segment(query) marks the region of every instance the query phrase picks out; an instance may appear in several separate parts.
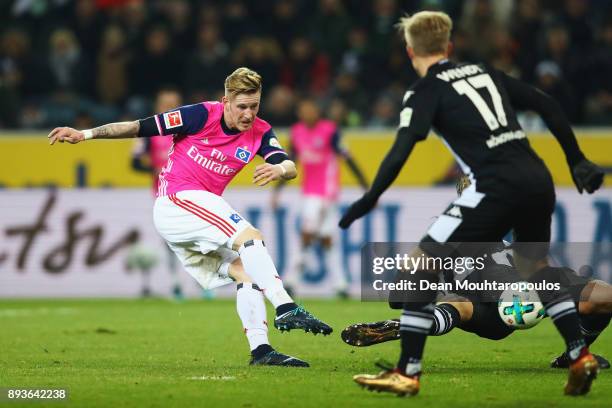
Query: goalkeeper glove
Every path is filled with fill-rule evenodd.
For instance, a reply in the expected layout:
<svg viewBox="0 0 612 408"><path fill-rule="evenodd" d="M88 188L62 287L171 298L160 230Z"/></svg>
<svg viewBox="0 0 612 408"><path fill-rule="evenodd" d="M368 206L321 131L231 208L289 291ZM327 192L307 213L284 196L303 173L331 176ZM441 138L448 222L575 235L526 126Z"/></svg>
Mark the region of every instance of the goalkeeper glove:
<svg viewBox="0 0 612 408"><path fill-rule="evenodd" d="M598 166L587 159L583 159L572 167L571 171L574 182L580 194L585 190L590 194L591 194L601 187L603 182L604 174L603 170Z"/></svg>

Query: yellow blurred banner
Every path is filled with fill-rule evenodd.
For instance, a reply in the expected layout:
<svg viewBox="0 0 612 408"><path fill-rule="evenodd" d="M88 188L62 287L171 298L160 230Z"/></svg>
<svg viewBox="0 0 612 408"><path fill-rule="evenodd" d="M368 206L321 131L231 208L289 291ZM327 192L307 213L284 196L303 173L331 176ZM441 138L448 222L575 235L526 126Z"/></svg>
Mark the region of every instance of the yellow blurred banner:
<svg viewBox="0 0 612 408"><path fill-rule="evenodd" d="M0 174L0 187L14 188L53 185L60 187L145 187L150 185L150 178L147 174L134 171L131 167L131 154L134 140L100 140L71 145L48 146L46 134L28 134L0 135L0 156L3 162ZM395 183L399 186L423 186L435 184L442 179L454 162L452 156L438 137L432 135L423 142L419 143ZM371 132L344 131L344 141L371 182L380 163L393 142L394 131ZM530 133L529 138L532 146L545 161L553 175L556 185L569 186L572 182L563 152L554 138L548 134ZM604 167L612 167L612 130L600 131L578 131L578 137L581 148L589 159ZM231 185L250 186L254 165L262 162L258 158L236 177ZM343 185L357 185L347 168L342 166ZM612 178L609 174L606 178L606 185L612 185ZM285 140L285 132L280 131L281 143Z"/></svg>

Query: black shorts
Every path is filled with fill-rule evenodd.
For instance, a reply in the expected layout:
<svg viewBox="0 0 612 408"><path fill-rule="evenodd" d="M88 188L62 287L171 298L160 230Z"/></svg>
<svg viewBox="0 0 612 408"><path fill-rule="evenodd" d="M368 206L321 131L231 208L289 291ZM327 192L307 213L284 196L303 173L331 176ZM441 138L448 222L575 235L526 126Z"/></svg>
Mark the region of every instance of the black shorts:
<svg viewBox="0 0 612 408"><path fill-rule="evenodd" d="M465 331L471 332L481 337L493 340L500 340L513 333L515 329L508 326L503 322L499 315L497 302L486 302L472 301L473 307L473 312L472 319L466 323L461 323L458 327Z"/></svg>
<svg viewBox="0 0 612 408"><path fill-rule="evenodd" d="M547 172L547 177L540 175L539 181L527 185L523 188L509 188L505 191L500 191L504 186L480 193L473 188L466 189L459 198L452 203L447 208L430 227L420 244L421 249L433 256L469 256L476 257L470 245L463 245L464 243L485 242L495 243L501 241L509 231L513 230L515 243L544 243L546 244L518 246L516 248L523 256L533 259L540 259L547 254L550 237L551 219L555 203L555 193L551 177Z"/></svg>

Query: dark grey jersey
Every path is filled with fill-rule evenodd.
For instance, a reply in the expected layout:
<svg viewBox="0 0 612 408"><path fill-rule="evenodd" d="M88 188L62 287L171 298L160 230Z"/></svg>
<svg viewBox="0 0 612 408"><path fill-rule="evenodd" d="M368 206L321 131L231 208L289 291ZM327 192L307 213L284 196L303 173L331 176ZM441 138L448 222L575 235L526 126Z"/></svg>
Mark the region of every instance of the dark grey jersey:
<svg viewBox="0 0 612 408"><path fill-rule="evenodd" d="M473 174L478 181L482 178L504 178L504 172L511 172L510 176L519 175L513 167L522 166L531 171L547 171L542 162L531 148L524 132L518 122L514 107L514 102L507 90L506 75L482 64L457 64L444 60L430 67L425 77L417 81L405 94L400 119L400 129L405 128L412 134L421 139L425 139L432 127L442 138L466 174Z"/></svg>

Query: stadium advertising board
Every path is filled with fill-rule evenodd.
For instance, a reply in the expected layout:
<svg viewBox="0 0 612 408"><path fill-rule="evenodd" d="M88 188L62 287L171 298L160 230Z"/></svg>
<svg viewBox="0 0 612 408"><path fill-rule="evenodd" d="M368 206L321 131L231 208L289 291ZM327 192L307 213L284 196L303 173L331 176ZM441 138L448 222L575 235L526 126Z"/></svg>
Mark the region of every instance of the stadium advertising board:
<svg viewBox="0 0 612 408"><path fill-rule="evenodd" d="M153 225L151 209L153 202L148 189L98 189L46 191L47 190L5 190L0 193L0 297L76 297L138 296L144 285L150 285L153 294L169 295L171 282L166 260L167 252ZM394 188L387 192L373 213L347 231L338 230L346 273L351 277L353 294L359 292L359 260L361 247L368 242L415 242L456 194L453 188ZM269 207L269 190L233 189L224 196L247 219L262 230L280 273L285 273L292 265L292 255L298 250L299 228L298 208L293 203L300 202L298 189L289 189L283 194L281 206L276 212ZM593 196L579 195L573 189L560 189L553 221L553 242L612 242L612 189L603 189ZM306 273L298 290L301 295L330 296L334 294L331 285L325 285L328 274L319 255ZM341 201L345 206L361 194L358 189L345 189ZM601 273L610 274L612 254L604 254ZM186 285L188 295L199 295L199 289L195 282ZM232 293L233 287L218 290L220 296ZM183 272L180 277L186 283L192 279Z"/></svg>

